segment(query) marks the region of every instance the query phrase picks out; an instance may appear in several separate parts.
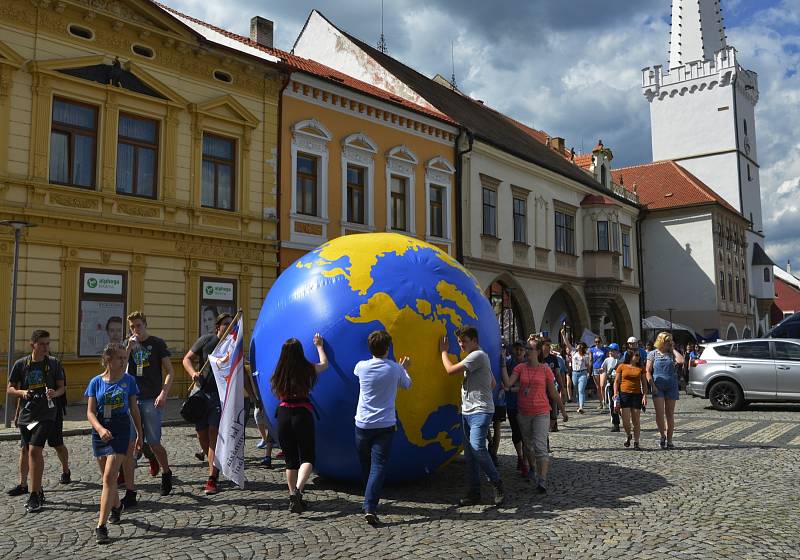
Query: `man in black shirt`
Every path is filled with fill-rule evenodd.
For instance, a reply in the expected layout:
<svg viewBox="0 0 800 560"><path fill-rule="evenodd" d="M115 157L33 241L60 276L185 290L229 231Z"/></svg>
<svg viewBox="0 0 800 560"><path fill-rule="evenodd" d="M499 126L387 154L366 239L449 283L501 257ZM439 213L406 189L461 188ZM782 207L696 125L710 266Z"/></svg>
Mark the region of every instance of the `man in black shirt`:
<svg viewBox="0 0 800 560"><path fill-rule="evenodd" d="M160 467L162 472L161 495L166 497L172 490L172 476L166 451L161 444L161 431L162 411L170 391L173 379L173 371L170 359L170 353L164 340L148 333L145 314L136 310L127 317L131 335L128 339L126 348L129 354L128 374L135 376L140 391L139 405L145 441L157 459L150 464L150 476L157 476Z"/></svg>
<svg viewBox="0 0 800 560"><path fill-rule="evenodd" d="M209 477L203 489L206 495L216 494L218 490L217 486L219 471L214 465L215 450L221 413L221 404L217 384L207 359L219 343L220 339L231 324L233 317L228 313L222 313L215 318L215 333L201 336L183 358L183 366L194 382L199 385L209 398L209 405L206 416L200 421L195 426L201 448L208 458L209 470Z"/></svg>
<svg viewBox="0 0 800 560"><path fill-rule="evenodd" d="M23 404L18 419L23 449L27 449L30 479L30 495L25 505L26 511L31 512L40 511L43 502L42 479L44 464L42 451L46 441L53 447L63 446L63 436L57 425L60 413L56 400L65 393L65 380L63 370L57 360L48 355L50 342L49 333L43 330L35 330L31 337L32 354L16 361L9 376L8 395L22 399ZM23 460L19 467L23 470Z"/></svg>

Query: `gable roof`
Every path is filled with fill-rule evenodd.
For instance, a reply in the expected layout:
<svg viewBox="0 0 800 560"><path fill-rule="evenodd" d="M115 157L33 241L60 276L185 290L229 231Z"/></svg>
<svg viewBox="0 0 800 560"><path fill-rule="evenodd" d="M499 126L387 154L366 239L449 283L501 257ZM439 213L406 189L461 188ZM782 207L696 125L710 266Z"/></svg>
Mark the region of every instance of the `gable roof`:
<svg viewBox="0 0 800 560"><path fill-rule="evenodd" d="M294 70L315 76L329 82L379 99L383 101L455 125L453 120L441 112L421 106L366 83L312 60L300 57L279 49L266 47L248 38L226 30L180 12L164 4L150 0L157 6L209 41L266 61L281 64L289 70Z"/></svg>
<svg viewBox="0 0 800 560"><path fill-rule="evenodd" d="M432 105L471 131L475 138L524 160L571 179L594 190L608 194L630 205L636 204L609 192L592 176L586 173L558 152L546 146L538 136L545 134L529 128L477 101L433 80L342 30L317 11L329 24L382 67Z"/></svg>
<svg viewBox="0 0 800 560"><path fill-rule="evenodd" d="M775 297L774 303L782 312L795 312L800 311L800 288L795 284L788 281L776 274L774 275ZM776 265L775 270L781 270Z"/></svg>
<svg viewBox="0 0 800 560"><path fill-rule="evenodd" d="M759 243L755 242L753 245L752 261L752 265L761 266L775 266L775 264L772 260L766 253Z"/></svg>
<svg viewBox="0 0 800 560"><path fill-rule="evenodd" d="M668 160L611 170L615 182L625 182L627 188L631 188L634 184L641 204L652 210L688 207L704 204L716 203L728 210L742 216L738 211L698 178L672 160Z"/></svg>

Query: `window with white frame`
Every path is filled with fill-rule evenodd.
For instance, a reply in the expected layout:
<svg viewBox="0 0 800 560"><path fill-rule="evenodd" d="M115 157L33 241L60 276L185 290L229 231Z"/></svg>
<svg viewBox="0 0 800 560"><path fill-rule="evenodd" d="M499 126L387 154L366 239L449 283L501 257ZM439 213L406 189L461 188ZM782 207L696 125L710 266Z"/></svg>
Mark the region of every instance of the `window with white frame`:
<svg viewBox="0 0 800 560"><path fill-rule="evenodd" d="M438 241L443 240L447 241L451 240L450 222L451 179L455 169L450 162L438 156L426 162L425 168L426 218L427 227L426 238Z"/></svg>
<svg viewBox="0 0 800 560"><path fill-rule="evenodd" d="M387 206L387 230L396 230L414 234L416 230L415 217L415 174L418 161L417 156L405 146L400 145L387 151L386 182L388 187Z"/></svg>
<svg viewBox="0 0 800 560"><path fill-rule="evenodd" d="M318 218L317 222L327 220L328 154L328 143L332 137L330 132L315 118L295 123L291 128L292 136L291 150L292 174L293 185L291 203L291 214L305 219L312 218Z"/></svg>
<svg viewBox="0 0 800 560"><path fill-rule="evenodd" d="M617 253L621 252L620 251L620 223L615 221L611 223L611 232L612 250Z"/></svg>
<svg viewBox="0 0 800 560"><path fill-rule="evenodd" d="M628 268L632 268L631 251L631 236L630 231L622 231L622 245L623 267Z"/></svg>
<svg viewBox="0 0 800 560"><path fill-rule="evenodd" d="M342 224L359 231L371 231L374 227L374 156L377 152L377 144L363 133L355 133L345 138L341 143L342 149L341 167L342 171Z"/></svg>
<svg viewBox="0 0 800 560"><path fill-rule="evenodd" d="M598 220L597 223L597 251L609 251L609 222L604 220Z"/></svg>
<svg viewBox="0 0 800 560"><path fill-rule="evenodd" d="M486 187L482 187L482 215L483 219L482 232L485 235L497 237L497 193L495 189Z"/></svg>

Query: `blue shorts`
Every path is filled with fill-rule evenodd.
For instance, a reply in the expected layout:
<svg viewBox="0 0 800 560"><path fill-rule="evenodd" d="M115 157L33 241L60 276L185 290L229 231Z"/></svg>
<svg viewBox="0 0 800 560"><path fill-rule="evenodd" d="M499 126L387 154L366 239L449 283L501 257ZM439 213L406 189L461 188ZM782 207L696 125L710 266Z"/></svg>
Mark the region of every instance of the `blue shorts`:
<svg viewBox="0 0 800 560"><path fill-rule="evenodd" d="M92 441L93 453L95 457L100 457L117 454L126 455L129 446L130 438L131 422L128 415L119 415L108 419L99 419L102 425L112 433L112 439L107 442L103 442L96 431L92 429Z"/></svg>
<svg viewBox="0 0 800 560"><path fill-rule="evenodd" d="M138 404L140 412L142 427L144 434L144 443L151 444L160 444L161 435L162 410L155 407L154 402L155 399L141 399Z"/></svg>
<svg viewBox="0 0 800 560"><path fill-rule="evenodd" d="M651 392L654 398L664 398L677 401L679 398L679 387L677 377L653 377L653 383L659 392L656 394Z"/></svg>

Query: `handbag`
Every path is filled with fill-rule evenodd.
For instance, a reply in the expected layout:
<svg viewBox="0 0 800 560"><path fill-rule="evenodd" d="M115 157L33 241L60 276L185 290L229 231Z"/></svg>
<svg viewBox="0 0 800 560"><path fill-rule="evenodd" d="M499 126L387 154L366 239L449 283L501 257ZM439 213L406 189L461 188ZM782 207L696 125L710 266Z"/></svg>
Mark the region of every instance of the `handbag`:
<svg viewBox="0 0 800 560"><path fill-rule="evenodd" d="M210 398L203 390L201 384L194 383L186 399L183 403L180 410L180 415L186 422L194 424L205 418L208 413L210 406Z"/></svg>

